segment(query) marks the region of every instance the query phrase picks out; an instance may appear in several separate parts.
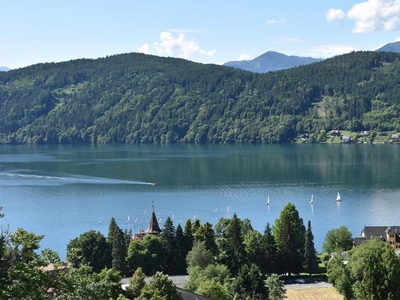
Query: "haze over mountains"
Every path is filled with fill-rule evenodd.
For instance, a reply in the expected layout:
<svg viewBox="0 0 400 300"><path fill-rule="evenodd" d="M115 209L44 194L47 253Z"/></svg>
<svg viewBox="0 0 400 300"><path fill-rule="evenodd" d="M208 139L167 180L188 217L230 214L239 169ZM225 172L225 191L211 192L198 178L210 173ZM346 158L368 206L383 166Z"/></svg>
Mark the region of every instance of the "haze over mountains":
<svg viewBox="0 0 400 300"><path fill-rule="evenodd" d="M280 53L272 51L268 51L252 60L236 61L231 61L224 64L224 66L228 66L257 73L265 73L271 71L276 71L290 68L308 64L321 61L324 59L317 59L309 57L290 56Z"/></svg>
<svg viewBox="0 0 400 300"><path fill-rule="evenodd" d="M7 71L11 70L7 67L3 66L1 68L0 66L0 71L4 71L2 72Z"/></svg>

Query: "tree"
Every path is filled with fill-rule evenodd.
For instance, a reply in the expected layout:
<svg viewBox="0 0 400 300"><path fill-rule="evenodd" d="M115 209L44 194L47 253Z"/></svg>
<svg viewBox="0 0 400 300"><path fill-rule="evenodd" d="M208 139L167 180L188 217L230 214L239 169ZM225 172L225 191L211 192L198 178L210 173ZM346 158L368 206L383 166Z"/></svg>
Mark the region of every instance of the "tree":
<svg viewBox="0 0 400 300"><path fill-rule="evenodd" d="M2 270L3 276L0 282L0 295L2 299L50 299L47 290L51 287L55 287L58 285L50 273L42 269L49 263L48 258L54 257L54 252L50 253L45 250L45 255L37 253L40 242L44 236L28 232L19 227L15 232L6 235L5 243L0 266Z"/></svg>
<svg viewBox="0 0 400 300"><path fill-rule="evenodd" d="M208 297L212 299L225 300L230 300L231 298L228 290L227 287L220 283L213 280L206 280L201 282L199 286L195 291L195 293Z"/></svg>
<svg viewBox="0 0 400 300"><path fill-rule="evenodd" d="M112 253L112 268L117 271L120 271L122 275L126 275L127 273L127 261L126 263L127 250L126 243L123 231L117 226L115 229L113 241L111 255Z"/></svg>
<svg viewBox="0 0 400 300"><path fill-rule="evenodd" d="M77 267L82 264L87 264L91 266L96 273L100 272L103 268L107 267L109 268L112 266L111 249L110 245L107 242L105 237L98 231L91 230L82 234L77 238L71 240L67 246L67 260L71 262L75 267Z"/></svg>
<svg viewBox="0 0 400 300"><path fill-rule="evenodd" d="M142 268L144 273L149 275L153 275L157 271L161 271L164 261L164 252L162 244L158 236L152 235L146 235L143 240L136 239L132 240L130 244L128 249L127 260L129 267L131 271L135 270L139 267Z"/></svg>
<svg viewBox="0 0 400 300"><path fill-rule="evenodd" d="M273 300L282 300L285 298L286 290L284 289L284 285L283 280L282 282L277 274L273 274L269 276L268 276L266 280L265 281L265 285L268 289L268 299Z"/></svg>
<svg viewBox="0 0 400 300"><path fill-rule="evenodd" d="M308 226L305 235L305 245L304 250L305 248L304 257L304 267L306 272L311 276L312 272L316 269L317 265L317 261L316 252L314 244L314 238L311 227L311 221L308 221Z"/></svg>
<svg viewBox="0 0 400 300"><path fill-rule="evenodd" d="M132 277L130 278L129 285L126 289L125 292L129 299L135 299L140 296L141 291L145 285L145 280L146 276L143 272L141 267L138 267Z"/></svg>
<svg viewBox="0 0 400 300"><path fill-rule="evenodd" d="M169 275L176 275L176 270L175 270L177 258L177 251L175 250L176 244L176 233L175 228L172 221L170 217L168 217L165 222L163 229L160 235L160 240L162 244L163 248L164 258L163 268L163 272Z"/></svg>
<svg viewBox="0 0 400 300"><path fill-rule="evenodd" d="M303 267L304 251L305 229L302 219L299 216L298 212L293 204L289 203L282 209L279 218L275 220L275 225L273 228L274 236L277 243L279 253L281 260L280 259L282 272L291 274L292 273L299 273Z"/></svg>
<svg viewBox="0 0 400 300"><path fill-rule="evenodd" d="M340 257L328 265L328 278L337 290L345 296L345 299L373 299L380 300L387 299L389 300L400 299L400 262L390 245L377 239L372 239L358 246L350 251L347 264L340 263Z"/></svg>
<svg viewBox="0 0 400 300"><path fill-rule="evenodd" d="M238 274L235 278L232 283L232 288L234 293L240 295L241 299L246 299L248 296L252 299L263 299L266 293L265 288L264 280L259 268L254 264L248 265L246 264L241 267Z"/></svg>
<svg viewBox="0 0 400 300"><path fill-rule="evenodd" d="M235 212L232 218L226 228L225 233L225 241L223 244L223 249L225 257L223 259L234 277L238 272L240 268L245 262L245 253L241 226L242 224L241 220L237 216Z"/></svg>
<svg viewBox="0 0 400 300"><path fill-rule="evenodd" d="M187 265L186 261L186 257L188 253L185 248L186 242L186 238L184 235L182 228L180 224L179 223L176 229L176 243L175 247L176 257L176 264L175 268L176 274L180 274L181 275L186 274Z"/></svg>
<svg viewBox="0 0 400 300"><path fill-rule="evenodd" d="M231 278L230 273L228 269L225 265L219 264L211 264L203 269L198 266L188 268L189 279L185 285L185 289L190 291L195 292L203 282L208 281L218 282L220 284L227 287L230 282Z"/></svg>
<svg viewBox="0 0 400 300"><path fill-rule="evenodd" d="M341 227L337 229L333 229L329 230L326 236L322 247L324 252L330 253L335 252L339 252L346 251L352 249L353 245L353 241L352 234L347 228L346 226L341 226Z"/></svg>
<svg viewBox="0 0 400 300"><path fill-rule="evenodd" d="M206 249L205 244L204 242L198 241L196 242L195 242L192 249L188 254L186 258L188 268L198 266L203 269L207 267L210 264L214 263L214 259L212 254L210 250Z"/></svg>
<svg viewBox="0 0 400 300"><path fill-rule="evenodd" d="M206 248L211 251L211 252L214 256L217 252L217 246L215 242L214 233L214 231L212 227L212 223L206 222L204 224L197 228L196 232L194 232L194 240L197 241L204 241Z"/></svg>
<svg viewBox="0 0 400 300"><path fill-rule="evenodd" d="M121 277L117 271L105 268L99 273L94 273L91 267L86 265L82 265L78 268L72 268L67 272L63 272L63 280L64 284L63 289L57 292L57 299L64 300L70 300L83 299L87 300L108 299L117 299L122 292L121 283Z"/></svg>
<svg viewBox="0 0 400 300"><path fill-rule="evenodd" d="M181 294L177 291L176 287L171 280L167 276L160 272L156 272L153 276L151 281L143 288L140 295L137 299L140 300L159 299L178 300L182 300Z"/></svg>
<svg viewBox="0 0 400 300"><path fill-rule="evenodd" d="M260 268L263 273L269 275L275 272L276 270L276 265L278 258L277 248L276 244L275 239L272 233L272 230L269 223L267 223L266 228L265 228L263 237L265 242L265 258L264 262L261 266Z"/></svg>
<svg viewBox="0 0 400 300"><path fill-rule="evenodd" d="M264 259L266 259L266 249L265 240L261 234L261 233L255 230L251 230L244 237L244 241L247 262L250 264L254 264L261 269L263 268L265 264L270 263Z"/></svg>

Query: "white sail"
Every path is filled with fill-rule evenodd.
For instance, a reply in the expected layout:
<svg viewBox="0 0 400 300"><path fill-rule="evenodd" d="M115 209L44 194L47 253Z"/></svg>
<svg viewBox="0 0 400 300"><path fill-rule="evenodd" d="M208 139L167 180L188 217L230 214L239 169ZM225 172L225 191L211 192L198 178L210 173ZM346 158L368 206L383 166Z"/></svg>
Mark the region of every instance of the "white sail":
<svg viewBox="0 0 400 300"><path fill-rule="evenodd" d="M339 193L338 191L336 201L339 202L341 201L341 198Z"/></svg>
<svg viewBox="0 0 400 300"><path fill-rule="evenodd" d="M267 200L266 205L268 206L270 203L269 194Z"/></svg>
<svg viewBox="0 0 400 300"><path fill-rule="evenodd" d="M313 203L313 194L312 194L310 202L311 206Z"/></svg>

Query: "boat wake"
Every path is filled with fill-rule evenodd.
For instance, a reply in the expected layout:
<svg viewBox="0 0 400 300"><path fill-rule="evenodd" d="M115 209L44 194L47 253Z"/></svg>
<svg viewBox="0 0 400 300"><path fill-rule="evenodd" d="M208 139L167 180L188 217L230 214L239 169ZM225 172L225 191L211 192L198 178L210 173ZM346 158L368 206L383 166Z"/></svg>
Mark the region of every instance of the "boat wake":
<svg viewBox="0 0 400 300"><path fill-rule="evenodd" d="M106 178L85 176L59 176L41 175L21 173L0 173L0 180L11 180L22 181L25 183L42 181L58 183L59 184L115 184L138 185L155 185L155 183L146 182L142 181L131 180L119 179Z"/></svg>

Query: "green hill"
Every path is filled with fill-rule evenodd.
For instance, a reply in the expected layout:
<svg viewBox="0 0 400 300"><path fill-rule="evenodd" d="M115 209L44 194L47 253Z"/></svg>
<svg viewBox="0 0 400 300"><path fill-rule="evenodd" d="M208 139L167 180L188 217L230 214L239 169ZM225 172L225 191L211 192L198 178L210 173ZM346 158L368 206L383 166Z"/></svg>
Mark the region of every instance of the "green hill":
<svg viewBox="0 0 400 300"><path fill-rule="evenodd" d="M220 143L238 142L243 143L272 143L293 141L297 135L306 132L317 135L322 130L337 128L347 130L400 130L399 110L400 92L400 54L381 52L354 52L309 65L265 74L257 74L223 66L200 64L180 59L159 57L135 53L117 55L94 60L83 59L60 63L46 63L0 73L0 143L174 143L178 142L191 143L205 142Z"/></svg>

